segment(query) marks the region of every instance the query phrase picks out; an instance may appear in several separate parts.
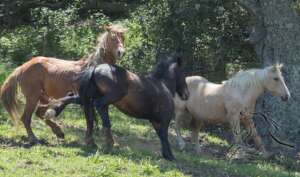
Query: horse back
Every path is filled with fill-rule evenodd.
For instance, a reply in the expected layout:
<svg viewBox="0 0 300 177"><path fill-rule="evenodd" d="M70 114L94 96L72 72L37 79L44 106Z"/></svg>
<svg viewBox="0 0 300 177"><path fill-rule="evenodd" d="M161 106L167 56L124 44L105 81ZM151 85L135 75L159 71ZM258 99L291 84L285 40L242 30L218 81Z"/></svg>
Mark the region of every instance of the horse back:
<svg viewBox="0 0 300 177"><path fill-rule="evenodd" d="M217 84L210 82L206 79L202 77L198 76L192 76L186 78L187 83L189 91L190 91L190 96L188 100L184 102L184 105L187 110L191 113L194 118L207 122L220 121L226 116L226 111L224 105L223 88L222 84ZM176 107L177 110L178 108L178 101L175 101Z"/></svg>
<svg viewBox="0 0 300 177"><path fill-rule="evenodd" d="M163 84L160 80L158 80L143 76L139 76L135 74L128 71L128 90L126 95L122 99L115 103L116 107L127 114L138 118L149 119L153 119L158 116L163 112L174 112L173 100L172 95L167 88Z"/></svg>

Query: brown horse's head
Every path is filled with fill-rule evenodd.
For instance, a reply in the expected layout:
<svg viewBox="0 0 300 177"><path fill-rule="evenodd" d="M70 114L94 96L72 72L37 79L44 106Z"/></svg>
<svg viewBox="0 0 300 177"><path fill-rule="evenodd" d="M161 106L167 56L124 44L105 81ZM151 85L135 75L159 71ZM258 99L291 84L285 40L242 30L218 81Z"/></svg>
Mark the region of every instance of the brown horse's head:
<svg viewBox="0 0 300 177"><path fill-rule="evenodd" d="M105 26L105 28L107 32L107 37L106 46L107 44L106 52L110 53L115 59L119 59L120 58L124 55L125 51L124 42L124 33L126 30L126 29L119 25L108 25L110 26Z"/></svg>
<svg viewBox="0 0 300 177"><path fill-rule="evenodd" d="M265 76L264 87L274 95L276 96L280 96L283 101L287 101L290 97L290 93L288 88L285 83L281 70L283 66L282 64L275 64L275 65L265 68L266 75Z"/></svg>
<svg viewBox="0 0 300 177"><path fill-rule="evenodd" d="M97 65L105 63L111 64L115 64L117 60L121 58L124 54L125 53L124 42L124 34L126 31L126 29L119 25L110 25L104 27L106 31L100 36L99 36L97 45L95 47L95 51L92 53L87 57L88 65Z"/></svg>

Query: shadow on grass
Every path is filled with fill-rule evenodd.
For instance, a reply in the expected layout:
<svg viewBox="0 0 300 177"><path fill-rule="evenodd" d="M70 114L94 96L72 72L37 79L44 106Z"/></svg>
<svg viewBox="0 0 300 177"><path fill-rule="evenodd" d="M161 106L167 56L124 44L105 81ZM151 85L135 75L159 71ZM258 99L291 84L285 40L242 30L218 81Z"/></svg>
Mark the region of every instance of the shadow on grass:
<svg viewBox="0 0 300 177"><path fill-rule="evenodd" d="M158 138L152 128L150 124L146 125L145 121L132 121L138 125L149 126L149 131L140 135L133 130L128 129L124 133L124 130L113 129L113 133L117 142L117 144L109 154L110 155L128 159L138 164L146 160L151 164L158 167L163 172L167 172L176 169L187 175L196 176L244 176L251 175L242 171L248 168L258 174L263 174L262 176L287 176L286 173L282 172L263 169L258 166L256 161L241 164L236 162L231 162L224 160L224 155L226 152L226 147L221 146L214 144L204 144L204 152L198 155L192 149L192 147L188 147L187 151L183 152L179 151L176 147L175 138L174 134L169 134L169 137L174 154L177 159L175 162L169 162L163 159L161 155L160 148L161 146ZM78 153L79 156L88 157L97 154L103 155L107 154L101 151L102 142L101 138L102 136L101 131L95 131L94 136L100 149L88 147L83 143L79 143L84 139L85 133L85 129L71 126L65 126L64 130L66 135L74 135L79 138L79 140L63 141L57 144L51 142L44 145L46 147L52 147L77 148L81 150ZM0 147L19 147L30 148L27 140L24 136L12 138L7 138L0 135ZM285 169L289 168L280 163Z"/></svg>

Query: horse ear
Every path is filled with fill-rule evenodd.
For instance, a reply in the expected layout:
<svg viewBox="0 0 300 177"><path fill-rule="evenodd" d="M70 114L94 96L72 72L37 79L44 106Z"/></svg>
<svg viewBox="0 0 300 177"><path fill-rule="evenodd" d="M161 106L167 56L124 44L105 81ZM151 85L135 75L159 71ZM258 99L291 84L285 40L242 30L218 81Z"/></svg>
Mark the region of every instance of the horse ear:
<svg viewBox="0 0 300 177"><path fill-rule="evenodd" d="M176 56L176 61L178 65L178 66L182 66L183 62L182 57L178 56Z"/></svg>
<svg viewBox="0 0 300 177"><path fill-rule="evenodd" d="M271 65L270 71L274 73L277 71L277 67L278 66L274 65L272 67Z"/></svg>

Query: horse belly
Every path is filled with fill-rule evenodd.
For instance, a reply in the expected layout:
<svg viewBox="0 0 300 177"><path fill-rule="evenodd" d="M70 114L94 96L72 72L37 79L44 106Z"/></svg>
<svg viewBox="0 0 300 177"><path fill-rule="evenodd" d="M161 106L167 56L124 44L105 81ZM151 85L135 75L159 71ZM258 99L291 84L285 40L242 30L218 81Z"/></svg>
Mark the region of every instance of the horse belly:
<svg viewBox="0 0 300 177"><path fill-rule="evenodd" d="M142 102L138 100L141 100L139 99L134 96L130 94L127 94L127 95L117 102L113 104L120 110L120 111L130 116L138 118L147 118L150 116L149 113L152 112L151 107L147 106L146 102Z"/></svg>
<svg viewBox="0 0 300 177"><path fill-rule="evenodd" d="M71 76L69 76L59 77L54 76L46 79L45 78L44 89L45 91L48 96L51 97L58 99L59 98L66 96L68 92L72 92L76 91L75 85L74 85L72 81L71 81L73 77Z"/></svg>
<svg viewBox="0 0 300 177"><path fill-rule="evenodd" d="M221 123L225 121L226 115L226 111L221 97L217 94L212 94L210 95L191 95L191 99L187 101L187 106L188 110L194 118L195 118L201 121L208 122L219 122Z"/></svg>

